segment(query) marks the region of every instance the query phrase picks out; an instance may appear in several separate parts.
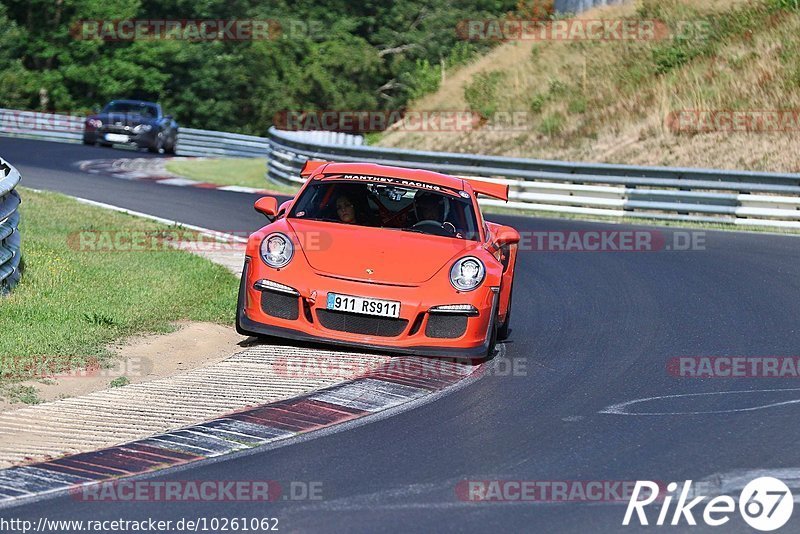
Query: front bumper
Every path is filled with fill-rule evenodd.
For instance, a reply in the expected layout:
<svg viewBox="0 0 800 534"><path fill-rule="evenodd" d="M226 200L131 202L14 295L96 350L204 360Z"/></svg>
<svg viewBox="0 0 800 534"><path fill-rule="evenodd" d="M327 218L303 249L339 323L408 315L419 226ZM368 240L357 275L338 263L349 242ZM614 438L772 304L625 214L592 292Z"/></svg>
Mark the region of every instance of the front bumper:
<svg viewBox="0 0 800 534"><path fill-rule="evenodd" d="M417 355L473 359L485 357L491 342L492 319L496 314L499 301L498 287L484 287L469 293L456 293L447 280L447 287L399 287L330 278L316 273L298 278L306 284L293 283L285 275L281 281L276 272L248 258L245 264L237 320L243 332L279 337L301 341L319 342L341 346ZM342 328L351 318L355 324L362 320L371 321L370 317L347 314L343 323L332 325L323 318L331 313L326 308L328 291L343 294L399 301L401 305L399 323L406 322L399 331L385 331L378 335L370 335ZM429 310L435 306L448 304L471 304L478 312L465 317L466 327L452 337L444 337L428 328L432 315ZM284 312L285 308L279 313L264 309L263 293L270 290L254 287L257 280L262 279L269 274L272 281L287 285L297 291L297 296L283 295L283 301L291 303L295 299L297 311Z"/></svg>
<svg viewBox="0 0 800 534"><path fill-rule="evenodd" d="M153 146L156 140L157 132L154 128L147 132L135 133L130 129L110 129L102 127L95 130L86 130L84 133L84 140L91 143L98 142L131 145L135 145L141 148L145 148ZM123 136L126 138L117 138L114 140L106 139L108 134L115 136Z"/></svg>
<svg viewBox="0 0 800 534"><path fill-rule="evenodd" d="M367 343L361 343L332 338L324 337L290 329L259 323L249 319L241 310L239 322L243 330L256 334L271 336L293 340L329 344L344 347L422 356L445 357L457 359L483 359L487 354L490 342L489 338L480 346L469 348L454 348L414 346L401 348L391 345Z"/></svg>

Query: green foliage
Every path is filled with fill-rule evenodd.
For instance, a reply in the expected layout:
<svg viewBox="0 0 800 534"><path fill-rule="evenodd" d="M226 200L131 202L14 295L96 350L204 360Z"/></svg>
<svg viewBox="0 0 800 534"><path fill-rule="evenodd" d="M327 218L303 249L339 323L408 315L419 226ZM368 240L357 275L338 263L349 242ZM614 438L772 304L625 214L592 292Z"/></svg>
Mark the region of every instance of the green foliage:
<svg viewBox="0 0 800 534"><path fill-rule="evenodd" d="M480 73L475 76L469 84L465 86L464 95L467 104L471 110L476 112L485 118L489 118L494 114L497 109L497 99L502 89L502 85L506 78L507 73L502 71L494 71L486 73Z"/></svg>
<svg viewBox="0 0 800 534"><path fill-rule="evenodd" d="M112 388L123 387L129 385L131 382L128 376L121 376L114 379L109 383L109 387Z"/></svg>
<svg viewBox="0 0 800 534"><path fill-rule="evenodd" d="M438 66L432 66L427 59L417 59L415 69L403 78L408 80L409 91L409 95L412 99L416 99L424 95L435 91L438 89L441 79L441 68Z"/></svg>
<svg viewBox="0 0 800 534"><path fill-rule="evenodd" d="M692 60L698 53L698 49L687 46L683 43L679 42L675 42L664 46L654 47L652 61L654 65L654 70L656 74L663 74L681 66Z"/></svg>
<svg viewBox="0 0 800 534"><path fill-rule="evenodd" d="M531 98L530 103L530 110L535 113L540 113L548 99L546 95L541 93L537 93Z"/></svg>
<svg viewBox="0 0 800 534"><path fill-rule="evenodd" d="M568 111L573 114L582 114L586 112L588 105L586 98L582 96L577 96L568 102Z"/></svg>
<svg viewBox="0 0 800 534"><path fill-rule="evenodd" d="M542 121L539 127L539 131L543 134L549 136L553 136L558 134L563 130L565 123L565 117L560 113L556 112L545 117Z"/></svg>
<svg viewBox="0 0 800 534"><path fill-rule="evenodd" d="M800 0L768 0L768 5L773 9L792 11L800 11Z"/></svg>
<svg viewBox="0 0 800 534"><path fill-rule="evenodd" d="M87 111L112 99L123 97L157 99L182 125L263 135L277 113L284 110L400 110L410 101L438 88L444 63L446 70L464 64L491 44L459 40L455 27L461 20L495 17L515 10L514 0L468 0L455 7L446 0L412 0L395 3L368 1L354 4L340 0L309 0L257 2L250 0L0 0L0 106L58 111ZM266 40L194 42L179 40L104 41L100 39L78 39L71 33L81 20L112 20L117 19L228 19L276 21L280 28ZM43 107L39 90L46 90L47 101Z"/></svg>
<svg viewBox="0 0 800 534"><path fill-rule="evenodd" d="M563 82L556 79L552 79L549 83L549 94L553 97L563 96L567 93L568 89L567 85Z"/></svg>
<svg viewBox="0 0 800 534"><path fill-rule="evenodd" d="M662 22L669 30L668 38L657 40L646 46L630 46L621 49L621 57L627 69L619 74L620 87L625 91L635 92L638 85L648 83L652 77L666 75L698 59L716 57L723 46L736 41L747 41L757 31L774 25L783 15L778 11L796 10L800 0L756 0L732 7L728 10L711 14L700 11L700 6L674 0L643 0L637 7L637 15L643 19L654 19Z"/></svg>
<svg viewBox="0 0 800 534"><path fill-rule="evenodd" d="M0 389L0 393L7 401L14 403L22 403L30 405L38 404L42 401L38 398L38 392L34 386L24 385L9 385Z"/></svg>

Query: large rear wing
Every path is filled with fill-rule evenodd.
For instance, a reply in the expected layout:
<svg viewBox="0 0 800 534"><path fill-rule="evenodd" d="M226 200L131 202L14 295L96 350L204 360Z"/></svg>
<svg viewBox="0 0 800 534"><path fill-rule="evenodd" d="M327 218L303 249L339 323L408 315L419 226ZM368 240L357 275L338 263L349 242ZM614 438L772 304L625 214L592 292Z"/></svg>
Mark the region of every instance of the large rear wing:
<svg viewBox="0 0 800 534"><path fill-rule="evenodd" d="M460 176L460 178L469 183L475 193L480 194L508 202L509 198L509 186L504 183L492 181L493 182L482 180L477 178ZM300 176L304 178L308 178L313 175L321 168L331 163L327 161L313 160L307 160L300 171Z"/></svg>
<svg viewBox="0 0 800 534"><path fill-rule="evenodd" d="M509 198L509 185L504 183L486 181L475 178L461 176L465 181L469 183L472 188L476 193L480 194L508 202Z"/></svg>

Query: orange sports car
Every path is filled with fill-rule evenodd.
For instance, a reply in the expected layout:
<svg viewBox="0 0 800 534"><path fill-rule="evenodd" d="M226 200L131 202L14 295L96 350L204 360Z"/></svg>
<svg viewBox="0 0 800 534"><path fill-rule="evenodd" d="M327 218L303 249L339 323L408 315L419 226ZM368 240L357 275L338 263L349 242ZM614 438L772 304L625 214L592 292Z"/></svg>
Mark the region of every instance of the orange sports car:
<svg viewBox="0 0 800 534"><path fill-rule="evenodd" d="M478 206L478 194L508 201L508 185L424 171L362 163L336 163L308 161L300 174L307 180L295 197L279 206L276 198L262 197L254 206L272 221L249 237L240 287L236 320L237 330L241 335L270 336L403 353L462 358L483 358L492 356L497 340L508 337L514 273L519 235L513 228L485 221Z"/></svg>

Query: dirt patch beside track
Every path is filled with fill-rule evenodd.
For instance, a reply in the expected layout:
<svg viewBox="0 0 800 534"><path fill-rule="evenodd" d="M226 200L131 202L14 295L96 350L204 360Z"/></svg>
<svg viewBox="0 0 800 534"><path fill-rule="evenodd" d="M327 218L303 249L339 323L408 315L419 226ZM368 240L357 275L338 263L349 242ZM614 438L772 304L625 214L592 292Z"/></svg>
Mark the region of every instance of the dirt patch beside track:
<svg viewBox="0 0 800 534"><path fill-rule="evenodd" d="M107 389L113 384L134 384L172 376L176 374L218 363L241 349L239 345L245 338L237 334L232 327L202 322L177 322L177 331L165 334L138 336L112 348L116 354L108 368L81 370L61 376L23 382L18 386L35 388L37 399L43 402L84 395ZM25 406L24 404L0 401L0 413Z"/></svg>

